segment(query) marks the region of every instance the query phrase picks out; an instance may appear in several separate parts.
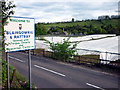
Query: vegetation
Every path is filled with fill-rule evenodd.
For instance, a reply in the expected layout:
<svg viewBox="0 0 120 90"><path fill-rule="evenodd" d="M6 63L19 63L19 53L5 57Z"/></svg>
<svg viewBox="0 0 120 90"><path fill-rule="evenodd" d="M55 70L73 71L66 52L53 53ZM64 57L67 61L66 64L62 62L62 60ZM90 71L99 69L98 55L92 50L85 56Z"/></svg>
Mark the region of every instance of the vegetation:
<svg viewBox="0 0 120 90"><path fill-rule="evenodd" d="M1 24L3 25L0 25L0 29L1 31L0 32L2 32L2 40L3 38L2 45L2 49L4 49L4 44L5 46L4 39L4 34L5 30L3 33L3 27L5 23L6 25L7 21L7 20L10 16L11 15L15 14L14 13L13 8L17 7L15 6L16 5L12 3L14 2L7 0L3 0L1 1L0 2L2 7L0 15L1 14L2 14L0 18L2 19L2 23Z"/></svg>
<svg viewBox="0 0 120 90"><path fill-rule="evenodd" d="M14 82L11 84L10 82L11 86L10 88L13 88L18 89L16 88L21 89L25 89L23 90L27 89L25 90L29 89L29 82L26 82L26 79L22 76L20 75L18 71L17 70L14 77L14 81L12 81L13 72L14 68L11 66L9 66L10 76L10 81ZM6 61L2 61L2 87L3 89L7 88L7 67L6 69L7 65ZM34 84L32 82L32 88L34 88Z"/></svg>
<svg viewBox="0 0 120 90"><path fill-rule="evenodd" d="M0 23L0 29L1 31L0 32L2 32L2 35L4 39L3 28L3 24L4 26L7 22L7 20L10 16L10 15L14 14L13 8L17 7L15 6L16 5L12 3L14 2L7 0L4 0L0 1L0 3L1 4L0 7L1 5L2 6L0 14L0 19L3 19L1 20L0 21L1 25ZM9 66L10 82L11 85L10 86L11 89L22 89L26 90L29 89L29 82L26 82L26 79L22 76L21 76L17 70L15 73L14 80L13 77L13 72L15 69L11 66ZM0 59L0 72L1 74L2 72L2 76L0 73L0 80L1 81L2 80L0 83L1 86L1 83L2 83L2 89L5 89L6 90L7 86L7 65L6 61L2 60L1 61L1 56ZM2 45L4 46L4 40L3 38ZM3 47L0 47L0 50L4 49ZM32 88L34 88L34 86L32 83ZM0 45L1 46L1 43Z"/></svg>
<svg viewBox="0 0 120 90"><path fill-rule="evenodd" d="M2 61L0 57L0 88L2 88ZM0 52L0 54L1 54L1 53Z"/></svg>
<svg viewBox="0 0 120 90"><path fill-rule="evenodd" d="M9 18L11 14L14 14L13 8L17 7L15 5L15 3L14 5L12 1L5 0L0 1L2 2L2 24L4 24L8 18Z"/></svg>
<svg viewBox="0 0 120 90"><path fill-rule="evenodd" d="M89 54L91 55L82 55L74 56L74 59L72 59L77 61L74 61L82 64L91 64L92 65L100 63L100 59L99 61L100 55L95 55Z"/></svg>
<svg viewBox="0 0 120 90"><path fill-rule="evenodd" d="M115 34L120 35L120 27L118 27L118 21L120 20L119 18L115 19L112 19L108 18L110 19L98 20L88 20L78 21L74 21L74 18L71 19L73 20L69 22L65 22L49 23L39 23L35 24L39 26L42 25L48 30L46 30L48 35L49 34L52 34L54 32L58 32L60 35L63 31L63 27L65 32L66 31L69 35L83 35L87 34L85 35L96 34ZM43 34L45 35L46 33L42 33L43 36ZM37 31L37 30L39 31L40 29L35 30ZM41 35L41 34L38 33L38 35Z"/></svg>
<svg viewBox="0 0 120 90"><path fill-rule="evenodd" d="M44 25L40 24L36 24L35 27L36 33L35 31L36 36L39 35L46 35L47 33L47 29Z"/></svg>
<svg viewBox="0 0 120 90"><path fill-rule="evenodd" d="M46 42L50 44L50 48L53 52L54 58L59 60L63 60L66 61L67 60L75 54L76 50L75 49L77 45L77 43L75 43L71 46L70 42L69 41L70 38L69 38L66 40L64 39L63 43L59 43L59 42L56 43L52 42L52 43L48 41Z"/></svg>

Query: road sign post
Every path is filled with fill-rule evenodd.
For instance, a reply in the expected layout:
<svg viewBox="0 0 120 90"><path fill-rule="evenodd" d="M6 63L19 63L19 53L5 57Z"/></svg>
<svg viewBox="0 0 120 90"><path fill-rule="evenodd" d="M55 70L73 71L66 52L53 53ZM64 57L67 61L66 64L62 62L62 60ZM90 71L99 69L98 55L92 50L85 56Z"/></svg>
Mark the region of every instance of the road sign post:
<svg viewBox="0 0 120 90"><path fill-rule="evenodd" d="M9 22L5 25L4 25L5 43L5 51L7 54L7 69L8 83L7 81L8 85L8 88L10 88L9 77L9 53L12 52L19 51L28 50L28 65L29 71L28 69L29 73L29 86L31 90L31 55L30 50L35 48L35 19L33 18L21 17L17 17L13 16L13 17L8 18L7 22Z"/></svg>
<svg viewBox="0 0 120 90"><path fill-rule="evenodd" d="M31 53L29 49L28 51L28 64L29 68L28 66L29 70L29 86L30 90L31 90Z"/></svg>

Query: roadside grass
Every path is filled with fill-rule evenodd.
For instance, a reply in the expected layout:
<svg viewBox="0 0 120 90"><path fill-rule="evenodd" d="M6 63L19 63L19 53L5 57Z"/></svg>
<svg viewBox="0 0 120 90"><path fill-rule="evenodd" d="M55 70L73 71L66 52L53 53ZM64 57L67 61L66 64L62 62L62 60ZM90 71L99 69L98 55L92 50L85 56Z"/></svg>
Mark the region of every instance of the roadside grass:
<svg viewBox="0 0 120 90"><path fill-rule="evenodd" d="M120 67L120 59L114 61L110 61L110 64L113 64Z"/></svg>
<svg viewBox="0 0 120 90"><path fill-rule="evenodd" d="M10 79L10 83L11 85L10 86L11 89L19 89L17 90L22 89L26 90L29 89L29 82L24 78L26 77L24 77L16 70L14 78L14 80L12 81L13 72L14 71L14 67L9 65L9 71ZM2 88L3 90L7 88L7 65L6 61L3 60L2 63ZM32 84L32 90L35 90L35 87L33 83ZM11 81L13 82L11 84Z"/></svg>
<svg viewBox="0 0 120 90"><path fill-rule="evenodd" d="M0 56L0 88L2 88L2 61Z"/></svg>
<svg viewBox="0 0 120 90"><path fill-rule="evenodd" d="M97 55L78 55L80 56L76 56L72 59L79 63L84 64L92 64L93 65L99 63L99 57L101 56Z"/></svg>

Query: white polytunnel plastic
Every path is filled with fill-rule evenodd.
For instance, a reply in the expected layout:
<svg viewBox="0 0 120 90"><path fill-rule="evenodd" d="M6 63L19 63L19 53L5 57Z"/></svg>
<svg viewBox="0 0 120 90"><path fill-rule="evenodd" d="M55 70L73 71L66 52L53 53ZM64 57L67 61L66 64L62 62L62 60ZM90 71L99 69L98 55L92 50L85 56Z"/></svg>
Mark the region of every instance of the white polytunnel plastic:
<svg viewBox="0 0 120 90"><path fill-rule="evenodd" d="M77 51L78 54L81 55L94 54L98 54L100 55L100 59L112 61L120 59L120 55L119 57L117 54L114 53L120 53L118 50L118 47L120 47L120 44L117 43L120 42L119 39L120 41L120 36L116 36L113 34L102 34L100 35L91 35L80 37L71 37L70 40L72 42L79 41L83 41L81 42L77 45L76 49L82 49L93 50L93 53L92 51L78 50ZM68 37L52 36L54 37L50 36L52 37L48 36L50 37L44 37L44 39L51 41L49 42L54 42L54 43L58 42L62 42L64 40L62 39L67 39ZM52 51L49 48L49 44L46 44L45 41L36 40L36 48L43 48L47 51ZM110 37L107 36L112 36ZM100 51L98 52L95 51Z"/></svg>

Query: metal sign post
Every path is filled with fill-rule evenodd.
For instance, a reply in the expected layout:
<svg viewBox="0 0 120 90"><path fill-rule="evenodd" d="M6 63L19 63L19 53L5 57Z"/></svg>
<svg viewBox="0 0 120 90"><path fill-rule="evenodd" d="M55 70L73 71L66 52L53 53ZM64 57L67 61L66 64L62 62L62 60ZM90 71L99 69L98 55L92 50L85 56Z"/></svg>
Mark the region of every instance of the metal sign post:
<svg viewBox="0 0 120 90"><path fill-rule="evenodd" d="M31 90L31 53L29 49L28 51L28 64L29 68L28 66L29 72L29 86L30 90Z"/></svg>
<svg viewBox="0 0 120 90"><path fill-rule="evenodd" d="M6 53L6 57L7 61L6 59L7 63L7 89L9 90L10 89L10 85L9 76L9 53Z"/></svg>
<svg viewBox="0 0 120 90"><path fill-rule="evenodd" d="M33 18L23 17L19 17L13 16L7 19L7 21L8 22L5 26L4 24L5 41L5 52L7 52L7 71L8 83L7 81L8 85L8 88L10 88L9 77L9 56L8 52L19 51L28 50L28 63L29 79L29 86L31 90L31 55L30 50L35 48L35 19Z"/></svg>

